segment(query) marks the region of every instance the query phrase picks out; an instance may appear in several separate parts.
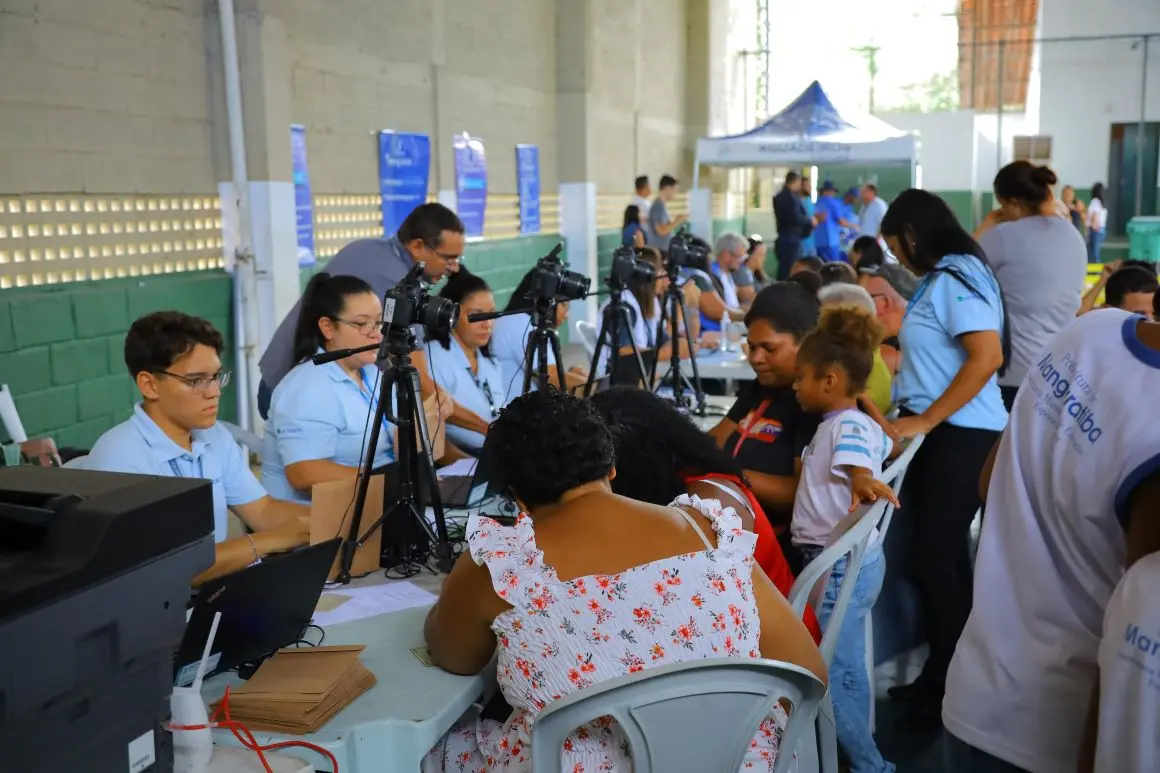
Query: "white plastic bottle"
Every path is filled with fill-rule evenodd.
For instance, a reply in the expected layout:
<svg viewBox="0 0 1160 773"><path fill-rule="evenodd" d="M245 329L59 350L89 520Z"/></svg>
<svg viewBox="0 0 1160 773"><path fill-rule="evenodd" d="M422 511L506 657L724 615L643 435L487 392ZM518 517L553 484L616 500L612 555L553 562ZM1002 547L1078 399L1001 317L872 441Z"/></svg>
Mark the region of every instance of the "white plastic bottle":
<svg viewBox="0 0 1160 773"><path fill-rule="evenodd" d="M720 349L723 351L729 351L730 349L728 341L729 332L731 321L727 311L723 313L720 325Z"/></svg>

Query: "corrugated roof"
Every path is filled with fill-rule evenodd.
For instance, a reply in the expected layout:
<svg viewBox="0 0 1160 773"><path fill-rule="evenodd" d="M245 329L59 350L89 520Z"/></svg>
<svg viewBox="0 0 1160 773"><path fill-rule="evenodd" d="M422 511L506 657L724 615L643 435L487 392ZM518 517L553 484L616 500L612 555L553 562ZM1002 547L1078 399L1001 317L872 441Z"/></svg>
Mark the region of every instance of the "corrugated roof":
<svg viewBox="0 0 1160 773"><path fill-rule="evenodd" d="M986 113L995 111L1001 99L1004 110L1021 110L1025 108L1030 76L1039 0L960 0L958 13L959 29L959 75L960 105Z"/></svg>

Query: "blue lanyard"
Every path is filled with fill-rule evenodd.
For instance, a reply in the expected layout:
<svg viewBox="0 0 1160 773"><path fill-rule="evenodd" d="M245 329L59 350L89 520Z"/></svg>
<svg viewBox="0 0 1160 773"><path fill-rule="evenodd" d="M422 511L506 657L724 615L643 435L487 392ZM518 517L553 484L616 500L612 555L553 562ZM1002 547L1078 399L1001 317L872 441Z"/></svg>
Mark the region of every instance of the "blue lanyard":
<svg viewBox="0 0 1160 773"><path fill-rule="evenodd" d="M495 403L493 394L489 383L485 380L481 381L468 364L466 371L480 393L484 398L488 404L493 419L498 416L499 411Z"/></svg>
<svg viewBox="0 0 1160 773"><path fill-rule="evenodd" d="M170 458L169 463L170 467L175 477L183 478L185 477L176 458ZM198 472L196 478L205 478L204 473L204 469L202 457L199 456L196 460Z"/></svg>
<svg viewBox="0 0 1160 773"><path fill-rule="evenodd" d="M378 400L378 396L372 396L370 390L374 387L366 380L365 375L360 368L360 373L364 376L363 381L367 388L365 392L353 379L348 377L350 382L356 389L361 398L368 404L369 411L373 414L377 410ZM382 424L384 430L388 432L388 441L390 428L385 414Z"/></svg>

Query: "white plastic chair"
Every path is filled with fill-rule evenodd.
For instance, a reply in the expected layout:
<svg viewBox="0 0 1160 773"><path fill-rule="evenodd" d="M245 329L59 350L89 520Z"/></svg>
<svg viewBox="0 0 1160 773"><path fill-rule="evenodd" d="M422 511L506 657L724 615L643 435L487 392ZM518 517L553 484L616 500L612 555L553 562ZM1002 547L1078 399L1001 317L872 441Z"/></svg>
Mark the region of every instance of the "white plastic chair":
<svg viewBox="0 0 1160 773"><path fill-rule="evenodd" d="M598 333L597 329L592 323L582 320L575 322L576 330L587 353L589 360L594 356Z"/></svg>
<svg viewBox="0 0 1160 773"><path fill-rule="evenodd" d="M724 658L712 658L671 664L599 683L549 705L535 721L531 746L533 773L562 773L561 750L566 737L582 725L601 716L612 716L623 729L631 750L634 773L668 773L672 771L696 771L700 773L737 773L760 724L780 698L787 698L793 706L782 739L774 773L790 770L794 756L790 751L808 738L826 687L804 668L777 661ZM803 768L799 757L799 771L813 773L819 768Z"/></svg>
<svg viewBox="0 0 1160 773"><path fill-rule="evenodd" d="M916 435L909 443L902 453L883 472L882 480L891 485L896 495L900 495L908 467L924 441L926 435ZM873 615L872 611L866 616L865 635L865 645L866 667L872 699L870 709L870 727L872 732L876 729L875 670ZM895 511L895 505L888 503L878 527L880 540L884 541Z"/></svg>

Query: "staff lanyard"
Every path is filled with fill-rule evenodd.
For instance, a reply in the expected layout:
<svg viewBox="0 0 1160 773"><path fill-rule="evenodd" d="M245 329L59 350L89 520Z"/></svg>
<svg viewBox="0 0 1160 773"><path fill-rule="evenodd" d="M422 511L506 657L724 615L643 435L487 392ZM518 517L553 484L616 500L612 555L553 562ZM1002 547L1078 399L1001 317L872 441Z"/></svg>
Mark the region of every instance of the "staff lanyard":
<svg viewBox="0 0 1160 773"><path fill-rule="evenodd" d="M351 383L356 389L361 398L367 403L369 410L372 414L377 410L378 400L378 395L372 396L372 386L360 369L360 372L363 376L363 382L368 389L364 391L353 378L348 377ZM388 432L388 442L390 428L385 413L382 423L383 429Z"/></svg>
<svg viewBox="0 0 1160 773"><path fill-rule="evenodd" d="M760 403L755 412L751 412L747 418L752 417L744 427L740 428L739 437L734 447L732 455L735 459L739 454L743 443L751 436L754 425L757 424L758 419L763 418L766 411L772 403L772 399L767 399Z"/></svg>
<svg viewBox="0 0 1160 773"><path fill-rule="evenodd" d="M169 465L175 477L186 478L176 458L171 458L169 461ZM203 460L199 455L196 460L198 473L195 477L200 478L205 478Z"/></svg>
<svg viewBox="0 0 1160 773"><path fill-rule="evenodd" d="M489 382L485 380L481 380L471 368L468 364L466 371L480 393L484 398L488 404L493 419L498 416L499 410L496 405L492 391Z"/></svg>

